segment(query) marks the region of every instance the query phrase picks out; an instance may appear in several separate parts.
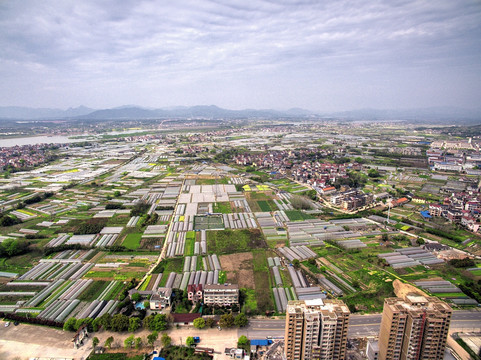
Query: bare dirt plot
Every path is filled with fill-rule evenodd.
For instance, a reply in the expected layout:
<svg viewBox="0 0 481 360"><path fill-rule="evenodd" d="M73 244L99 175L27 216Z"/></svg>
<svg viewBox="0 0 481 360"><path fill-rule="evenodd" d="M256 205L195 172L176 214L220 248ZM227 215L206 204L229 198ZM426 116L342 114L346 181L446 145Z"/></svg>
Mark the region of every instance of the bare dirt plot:
<svg viewBox="0 0 481 360"><path fill-rule="evenodd" d="M15 326L12 324L8 327L4 327L5 322L0 322L0 360L26 359L47 356L53 358L76 359L85 359L92 350L92 344L90 340L83 346L78 349L74 349L72 341L73 333L45 327L22 324Z"/></svg>
<svg viewBox="0 0 481 360"><path fill-rule="evenodd" d="M252 262L253 256L251 252L246 252L242 253L238 253L229 255L221 255L219 258L221 265L222 269L227 272L227 278L228 282L237 283L239 286L239 288L245 288L254 289L255 287L254 275Z"/></svg>

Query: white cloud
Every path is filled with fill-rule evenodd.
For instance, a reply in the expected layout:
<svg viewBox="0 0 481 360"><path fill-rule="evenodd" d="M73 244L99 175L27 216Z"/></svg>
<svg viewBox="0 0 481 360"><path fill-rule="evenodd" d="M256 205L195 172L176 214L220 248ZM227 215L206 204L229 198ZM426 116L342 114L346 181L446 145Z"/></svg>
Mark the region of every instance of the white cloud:
<svg viewBox="0 0 481 360"><path fill-rule="evenodd" d="M396 92L396 82L412 84L398 89L397 99L386 99L395 107L407 106L414 100L427 106L450 100L452 93L462 91L463 81L480 75L481 42L480 3L469 1L362 1L236 1L232 0L136 1L75 1L31 0L19 2L3 2L0 6L0 29L1 63L9 65L0 69L3 82L0 88L1 105L45 105L66 106L92 101L92 91L96 94L95 103L84 103L91 106L114 106L132 102L133 97L139 104L153 106L176 105L180 98L190 104L207 102L234 107L249 106L249 101L259 107L285 107L286 97L292 106L304 106L313 109L329 108L333 102L324 99L336 97L336 108L369 106L387 93ZM457 78L457 88L445 90L444 97L430 98L428 89L417 90L421 84L416 79L420 73L437 79L432 84ZM353 89L359 87L358 81L376 90L368 98ZM476 95L467 92L463 106L475 105ZM8 95L25 92L23 99ZM117 93L115 99L104 93L109 91ZM217 103L222 88L222 103ZM279 78L284 88L278 88ZM474 89L471 84L464 92ZM40 89L49 89L44 95Z"/></svg>

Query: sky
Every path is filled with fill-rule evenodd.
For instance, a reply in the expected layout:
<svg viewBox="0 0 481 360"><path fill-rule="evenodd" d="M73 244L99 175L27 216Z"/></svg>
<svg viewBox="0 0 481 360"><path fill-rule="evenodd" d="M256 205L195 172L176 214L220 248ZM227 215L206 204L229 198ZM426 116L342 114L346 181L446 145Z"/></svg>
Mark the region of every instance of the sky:
<svg viewBox="0 0 481 360"><path fill-rule="evenodd" d="M108 108L130 104L154 108L175 106L214 105L230 109L286 109L298 107L315 111L339 111L365 108L388 109L406 109L443 106L473 108L481 106L481 0L473 0L162 0L21 0L0 0L0 106L16 106L65 108L83 105L94 108Z"/></svg>

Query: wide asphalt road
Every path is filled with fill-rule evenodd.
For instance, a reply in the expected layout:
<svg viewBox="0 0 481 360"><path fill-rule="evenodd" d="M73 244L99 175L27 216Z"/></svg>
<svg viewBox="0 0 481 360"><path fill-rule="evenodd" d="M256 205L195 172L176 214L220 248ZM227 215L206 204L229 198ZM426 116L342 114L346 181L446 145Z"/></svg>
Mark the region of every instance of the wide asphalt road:
<svg viewBox="0 0 481 360"><path fill-rule="evenodd" d="M263 339L267 337L284 337L285 320L277 320L267 319L257 320L251 319L247 327L239 330L239 335L245 335L251 339ZM350 318L348 332L348 337L352 338L368 336L378 335L382 316L381 314L373 314L369 315L351 315ZM481 328L481 311L472 311L462 310L460 311L454 311L453 313L450 330L469 331Z"/></svg>

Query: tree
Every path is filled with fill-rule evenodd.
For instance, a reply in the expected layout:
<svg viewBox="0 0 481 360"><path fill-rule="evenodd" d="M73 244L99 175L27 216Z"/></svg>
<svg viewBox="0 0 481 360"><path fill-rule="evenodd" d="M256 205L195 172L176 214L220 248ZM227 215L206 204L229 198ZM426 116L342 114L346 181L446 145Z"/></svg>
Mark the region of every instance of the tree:
<svg viewBox="0 0 481 360"><path fill-rule="evenodd" d="M94 320L98 320L99 325L105 330L109 330L111 326L111 323L112 317L109 313L105 313L99 318L98 318Z"/></svg>
<svg viewBox="0 0 481 360"><path fill-rule="evenodd" d="M88 327L89 331L92 331L92 325L93 319L91 318L86 318L82 319L77 319L75 326L75 330L77 330L85 324Z"/></svg>
<svg viewBox="0 0 481 360"><path fill-rule="evenodd" d="M419 237L417 237L416 242L419 246L425 244L425 240L423 238Z"/></svg>
<svg viewBox="0 0 481 360"><path fill-rule="evenodd" d="M99 339L96 337L95 336L92 340L93 347L95 348L99 343Z"/></svg>
<svg viewBox="0 0 481 360"><path fill-rule="evenodd" d="M294 259L292 262L293 266L297 269L298 269L300 265L300 261L298 259Z"/></svg>
<svg viewBox="0 0 481 360"><path fill-rule="evenodd" d="M452 259L448 261L449 265L450 265L457 268L470 267L475 267L476 265L475 261L473 259L467 258L463 258L465 259Z"/></svg>
<svg viewBox="0 0 481 360"><path fill-rule="evenodd" d="M139 201L141 202L136 203L132 209L131 208L130 216L141 216L147 213L151 206L144 201Z"/></svg>
<svg viewBox="0 0 481 360"><path fill-rule="evenodd" d="M115 339L111 336L107 338L104 344L105 347L110 349L114 340Z"/></svg>
<svg viewBox="0 0 481 360"><path fill-rule="evenodd" d="M111 330L117 332L122 332L127 330L129 326L129 320L128 316L121 314L117 314L112 317L111 324Z"/></svg>
<svg viewBox="0 0 481 360"><path fill-rule="evenodd" d="M142 339L141 337L137 337L136 339L135 337L135 349L140 349L142 346Z"/></svg>
<svg viewBox="0 0 481 360"><path fill-rule="evenodd" d="M124 342L124 346L125 348L132 347L133 347L134 343L135 343L135 339L134 335L131 335L125 339Z"/></svg>
<svg viewBox="0 0 481 360"><path fill-rule="evenodd" d="M160 340L163 348L168 347L170 346L172 341L170 336L166 333L163 333L161 338Z"/></svg>
<svg viewBox="0 0 481 360"><path fill-rule="evenodd" d="M167 318L165 314L157 314L155 315L150 315L153 316L153 317L149 323L149 330L154 331L161 331L166 330L168 329L168 325Z"/></svg>
<svg viewBox="0 0 481 360"><path fill-rule="evenodd" d="M368 176L372 178L377 178L381 176L378 170L376 169L370 169L368 172Z"/></svg>
<svg viewBox="0 0 481 360"><path fill-rule="evenodd" d="M186 344L189 348L190 347L195 344L194 338L190 336L186 338Z"/></svg>
<svg viewBox="0 0 481 360"><path fill-rule="evenodd" d="M131 297L132 301L133 301L137 302L141 300L141 295L138 293L134 293L134 295L133 293Z"/></svg>
<svg viewBox="0 0 481 360"><path fill-rule="evenodd" d="M146 300L146 301L143 302L143 304L145 309L149 309L150 307L150 302Z"/></svg>
<svg viewBox="0 0 481 360"><path fill-rule="evenodd" d="M237 345L238 348L246 349L248 347L249 343L249 339L244 335L243 335L239 337Z"/></svg>
<svg viewBox="0 0 481 360"><path fill-rule="evenodd" d="M149 315L144 318L142 323L143 327L143 328L147 329L152 330L152 325L151 325L153 318L154 320L155 315Z"/></svg>
<svg viewBox="0 0 481 360"><path fill-rule="evenodd" d="M0 226L5 227L15 225L21 223L21 220L13 216L5 215L3 215L0 219Z"/></svg>
<svg viewBox="0 0 481 360"><path fill-rule="evenodd" d="M134 332L141 326L141 322L139 318L137 317L132 317L129 319L129 323L128 330L130 332Z"/></svg>
<svg viewBox="0 0 481 360"><path fill-rule="evenodd" d="M381 239L383 242L387 242L389 239L389 235L386 233L384 233L381 235Z"/></svg>
<svg viewBox="0 0 481 360"><path fill-rule="evenodd" d="M293 195L291 199L290 198L291 204L295 209L301 210L303 209L305 210L309 210L312 208L311 204L309 200L303 197L297 195Z"/></svg>
<svg viewBox="0 0 481 360"><path fill-rule="evenodd" d="M243 327L247 325L248 324L248 320L247 316L243 313L239 313L235 318L234 320L234 324L239 327Z"/></svg>
<svg viewBox="0 0 481 360"><path fill-rule="evenodd" d="M152 333L147 336L148 344L152 346L153 347L155 342L158 338L158 333L157 331L153 331Z"/></svg>
<svg viewBox="0 0 481 360"><path fill-rule="evenodd" d="M76 324L77 320L74 318L70 318L64 323L63 330L66 331L75 331L76 329Z"/></svg>
<svg viewBox="0 0 481 360"><path fill-rule="evenodd" d="M92 321L92 328L94 332L97 332L99 330L100 326L100 318L97 318Z"/></svg>
<svg viewBox="0 0 481 360"><path fill-rule="evenodd" d="M205 320L202 318L200 317L193 320L193 326L198 329L203 329L206 325Z"/></svg>
<svg viewBox="0 0 481 360"><path fill-rule="evenodd" d="M220 316L219 325L222 327L228 328L233 326L235 321L234 317L232 313L228 313L230 314L224 314Z"/></svg>
<svg viewBox="0 0 481 360"><path fill-rule="evenodd" d="M28 252L28 248L29 244L27 241L20 241L17 239L8 239L0 243L0 257L11 257L22 254Z"/></svg>
<svg viewBox="0 0 481 360"><path fill-rule="evenodd" d="M212 318L207 318L205 321L205 325L210 328L212 328L215 324L215 320Z"/></svg>

